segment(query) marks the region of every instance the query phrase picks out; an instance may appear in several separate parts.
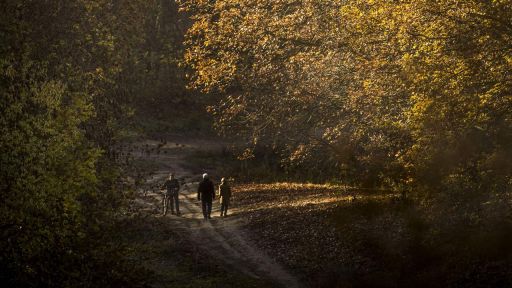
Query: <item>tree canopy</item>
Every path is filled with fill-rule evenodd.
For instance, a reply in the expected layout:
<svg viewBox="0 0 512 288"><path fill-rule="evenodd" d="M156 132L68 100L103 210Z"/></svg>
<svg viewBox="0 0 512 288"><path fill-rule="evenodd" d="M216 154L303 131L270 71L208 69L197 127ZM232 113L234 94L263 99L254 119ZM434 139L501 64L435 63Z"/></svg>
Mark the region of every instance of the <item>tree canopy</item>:
<svg viewBox="0 0 512 288"><path fill-rule="evenodd" d="M203 91L223 95L218 104L211 107L219 131L246 137L248 143L265 143L278 146L292 162L306 161L311 168L326 159L335 175L343 167L349 167L362 183L373 186L387 183L398 185L413 183L430 186L470 182L479 190L505 192L510 182L511 166L505 162L511 155L510 143L511 137L511 50L512 6L510 1L369 1L232 1L183 1L182 6L193 15L194 24L188 33L186 59L193 71L191 85Z"/></svg>

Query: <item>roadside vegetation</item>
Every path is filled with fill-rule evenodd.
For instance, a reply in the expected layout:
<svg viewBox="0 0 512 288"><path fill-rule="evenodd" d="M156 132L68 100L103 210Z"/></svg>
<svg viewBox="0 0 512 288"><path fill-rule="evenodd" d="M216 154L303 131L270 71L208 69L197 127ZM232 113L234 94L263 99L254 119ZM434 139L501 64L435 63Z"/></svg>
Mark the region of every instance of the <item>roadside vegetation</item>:
<svg viewBox="0 0 512 288"><path fill-rule="evenodd" d="M131 212L128 203L134 197L136 173L128 147L123 147L127 138L150 134L140 130L135 120L145 117L146 121L175 121L167 112L197 102L189 98L185 89L183 68L177 67L182 55L181 40L188 24L173 1L2 1L0 27L0 229L0 282L2 287L143 287L148 285L148 271L132 258L134 251L122 241L123 228L119 225ZM167 102L174 103L156 114L156 108Z"/></svg>

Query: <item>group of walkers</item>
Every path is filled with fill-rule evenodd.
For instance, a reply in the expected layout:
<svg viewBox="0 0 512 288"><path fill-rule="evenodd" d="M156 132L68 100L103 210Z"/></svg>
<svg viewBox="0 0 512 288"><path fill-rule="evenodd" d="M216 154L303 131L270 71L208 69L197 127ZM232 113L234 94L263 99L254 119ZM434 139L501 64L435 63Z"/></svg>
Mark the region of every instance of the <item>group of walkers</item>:
<svg viewBox="0 0 512 288"><path fill-rule="evenodd" d="M205 173L202 180L199 184L197 191L197 197L198 201L201 201L201 205L203 216L205 220L211 219L212 206L216 196L214 184L210 179L208 174ZM163 200L163 214L166 215L170 205L171 213L175 215L175 207L176 209L176 215L180 216L181 214L179 208L179 196L180 184L178 180L176 179L174 174L171 174L169 178L165 182L162 188L166 190ZM230 202L231 194L231 189L226 179L222 177L218 190L218 194L220 202L220 216L223 217L227 216L227 213Z"/></svg>

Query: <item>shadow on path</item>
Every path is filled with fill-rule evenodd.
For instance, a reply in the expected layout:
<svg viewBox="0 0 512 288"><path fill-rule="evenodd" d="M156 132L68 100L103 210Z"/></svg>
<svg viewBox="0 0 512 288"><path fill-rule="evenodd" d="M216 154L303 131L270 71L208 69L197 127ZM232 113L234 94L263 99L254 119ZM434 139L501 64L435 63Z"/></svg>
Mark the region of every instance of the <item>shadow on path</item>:
<svg viewBox="0 0 512 288"><path fill-rule="evenodd" d="M158 186L162 184L171 171L186 182L180 189L180 208L181 216L169 214L161 217L169 217L176 229L184 232L187 238L192 242L195 249L199 249L242 273L254 278L269 279L284 287L300 287L299 281L268 255L256 248L251 237L239 228L242 221L247 221L235 214L221 219L218 205L214 202L212 213L212 219L205 221L202 214L196 194L198 182L191 182L200 178L185 169L184 160L187 154L203 147L208 147L208 143L202 142L201 145L188 145L191 149L177 150L178 145L172 146L166 154L150 155L142 153L134 155L137 159L151 162L158 168L146 181L149 185ZM139 198L148 206L152 206L154 210L159 210L161 216L162 196L158 191L145 192L146 196ZM155 141L147 140L138 145L154 145ZM219 143L212 143L213 146Z"/></svg>

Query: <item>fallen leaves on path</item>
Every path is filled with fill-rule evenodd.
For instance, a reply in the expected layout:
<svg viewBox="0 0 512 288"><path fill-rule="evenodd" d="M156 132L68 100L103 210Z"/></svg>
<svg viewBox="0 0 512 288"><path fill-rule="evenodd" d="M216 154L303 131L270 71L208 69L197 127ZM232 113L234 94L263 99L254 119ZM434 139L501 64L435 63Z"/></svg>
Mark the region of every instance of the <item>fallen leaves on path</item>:
<svg viewBox="0 0 512 288"><path fill-rule="evenodd" d="M239 208L240 214L249 220L245 228L251 231L255 238L256 244L278 260L301 274L304 279L311 278L311 275L321 273L327 263L339 262L346 258L348 251L342 244L342 240L331 220L337 206L349 201L353 198L339 186L287 183L278 183L274 184L245 184L236 186L234 190L234 205Z"/></svg>

